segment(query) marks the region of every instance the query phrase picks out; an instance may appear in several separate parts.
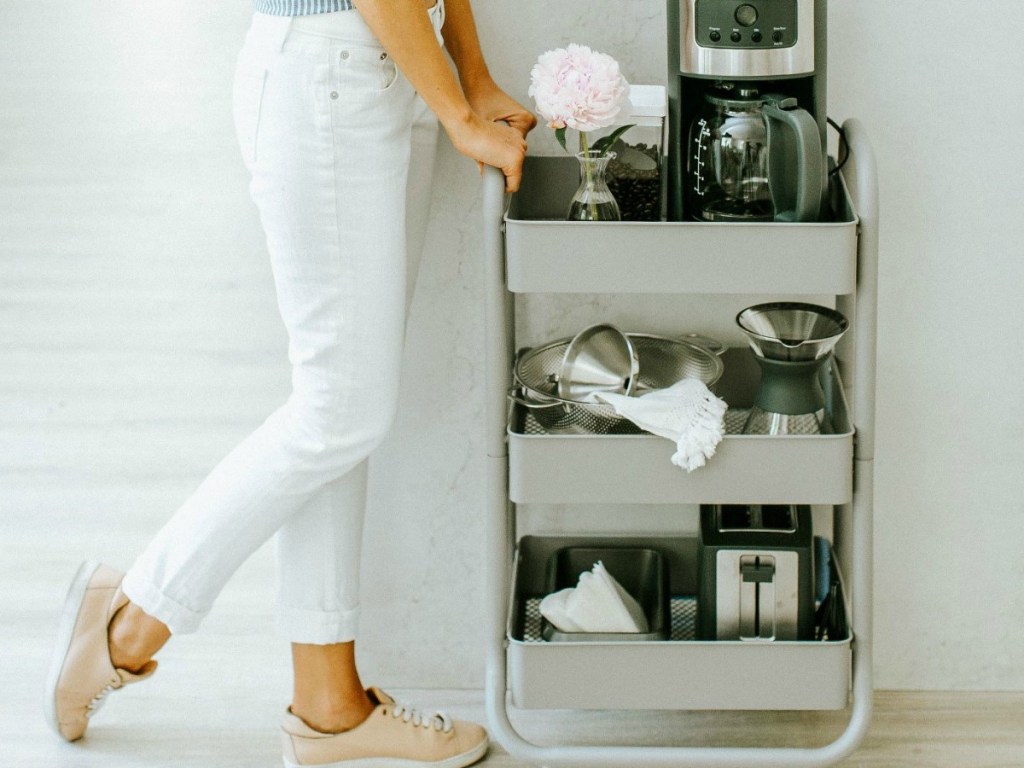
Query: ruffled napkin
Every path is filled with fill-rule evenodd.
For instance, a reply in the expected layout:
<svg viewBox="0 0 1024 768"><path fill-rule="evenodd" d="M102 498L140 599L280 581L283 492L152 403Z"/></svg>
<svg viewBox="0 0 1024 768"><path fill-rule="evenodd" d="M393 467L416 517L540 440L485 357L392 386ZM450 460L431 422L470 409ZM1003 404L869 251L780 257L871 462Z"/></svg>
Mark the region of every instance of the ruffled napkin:
<svg viewBox="0 0 1024 768"><path fill-rule="evenodd" d="M598 561L590 572L583 572L576 587L564 589L548 595L542 599L539 608L542 615L561 632L647 633L649 629L648 622L640 605L605 568L602 562Z"/></svg>
<svg viewBox="0 0 1024 768"><path fill-rule="evenodd" d="M685 469L689 472L704 465L714 454L717 446L725 434L724 418L728 405L712 393L702 381L687 377L664 389L652 390L638 397L609 392L596 391L588 394L586 400L592 402L604 402L612 406L616 413L628 419L643 429L676 442L676 451L671 458L672 463Z"/></svg>

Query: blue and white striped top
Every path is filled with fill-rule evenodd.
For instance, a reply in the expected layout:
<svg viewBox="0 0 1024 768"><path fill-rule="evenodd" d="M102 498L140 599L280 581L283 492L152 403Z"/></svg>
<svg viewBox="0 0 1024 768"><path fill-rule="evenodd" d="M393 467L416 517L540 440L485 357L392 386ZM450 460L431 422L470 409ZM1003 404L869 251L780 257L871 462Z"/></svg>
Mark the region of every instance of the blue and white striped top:
<svg viewBox="0 0 1024 768"><path fill-rule="evenodd" d="M259 13L280 16L295 16L349 10L353 8L352 0L253 0L254 10Z"/></svg>

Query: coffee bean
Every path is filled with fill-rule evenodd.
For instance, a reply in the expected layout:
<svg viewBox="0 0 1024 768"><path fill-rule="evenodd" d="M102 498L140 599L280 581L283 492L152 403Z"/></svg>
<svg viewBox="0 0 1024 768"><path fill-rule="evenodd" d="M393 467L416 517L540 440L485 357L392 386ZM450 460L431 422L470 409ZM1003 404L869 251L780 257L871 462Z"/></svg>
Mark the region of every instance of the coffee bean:
<svg viewBox="0 0 1024 768"><path fill-rule="evenodd" d="M610 161L607 175L609 187L617 201L624 221L657 221L660 217L661 178L660 167L660 157L657 148L642 143L631 146L634 150L644 153L655 162L656 168L649 170L639 170L615 158Z"/></svg>

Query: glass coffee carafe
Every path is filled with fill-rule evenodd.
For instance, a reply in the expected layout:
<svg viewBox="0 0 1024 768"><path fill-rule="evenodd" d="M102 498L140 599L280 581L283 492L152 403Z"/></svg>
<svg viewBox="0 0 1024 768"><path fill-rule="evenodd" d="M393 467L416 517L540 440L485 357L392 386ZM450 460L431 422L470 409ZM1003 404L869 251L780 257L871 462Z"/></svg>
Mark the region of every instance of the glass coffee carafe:
<svg viewBox="0 0 1024 768"><path fill-rule="evenodd" d="M807 111L797 107L795 99L777 95L761 96L753 85L720 83L705 95L705 108L691 126L686 184L689 214L698 220L739 222L778 221L803 222L820 220L826 181L824 151L817 123Z"/></svg>

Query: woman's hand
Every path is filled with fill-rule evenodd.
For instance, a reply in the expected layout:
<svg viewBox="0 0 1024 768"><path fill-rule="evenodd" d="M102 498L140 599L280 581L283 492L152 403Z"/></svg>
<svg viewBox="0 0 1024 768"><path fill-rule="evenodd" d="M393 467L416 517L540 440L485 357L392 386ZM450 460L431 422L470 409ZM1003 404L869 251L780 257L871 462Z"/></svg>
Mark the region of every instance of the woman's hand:
<svg viewBox="0 0 1024 768"><path fill-rule="evenodd" d="M428 16L419 0L355 0L358 11L431 110L435 113L457 149L479 163L499 167L506 177L506 190L513 191L519 187L526 147L522 132L503 123L486 120L474 111L463 89L461 79L483 82L489 79L479 48L468 0L451 0L451 11L445 24L446 40L452 40L454 58L462 63L458 79L443 55Z"/></svg>
<svg viewBox="0 0 1024 768"><path fill-rule="evenodd" d="M502 90L495 82L488 77L479 81L463 84L468 102L474 111L485 120L495 122L502 121L520 132L524 138L537 124L535 115Z"/></svg>
<svg viewBox="0 0 1024 768"><path fill-rule="evenodd" d="M464 92L472 110L485 126L489 124L501 128L500 132L489 131L493 139L487 139L479 135L469 138L465 146L472 151L473 141L488 141L499 137L504 144L502 148L492 147L500 152L497 156L505 159L505 164L500 164L463 150L453 135L453 141L458 149L479 162L482 172L483 164L495 165L502 170L506 178L506 191L513 192L517 190L521 180L522 166L526 150L525 136L538 124L535 116L501 89L489 76L485 75L463 83ZM517 151L515 155L507 154L511 146ZM513 134L520 141L512 141Z"/></svg>
<svg viewBox="0 0 1024 768"><path fill-rule="evenodd" d="M476 161L483 171L483 164L499 168L506 177L506 192L515 192L519 187L522 174L522 167L526 153L526 142L520 130L502 122L496 122L485 119L474 111L454 125L445 124L445 128L453 144L458 151Z"/></svg>

